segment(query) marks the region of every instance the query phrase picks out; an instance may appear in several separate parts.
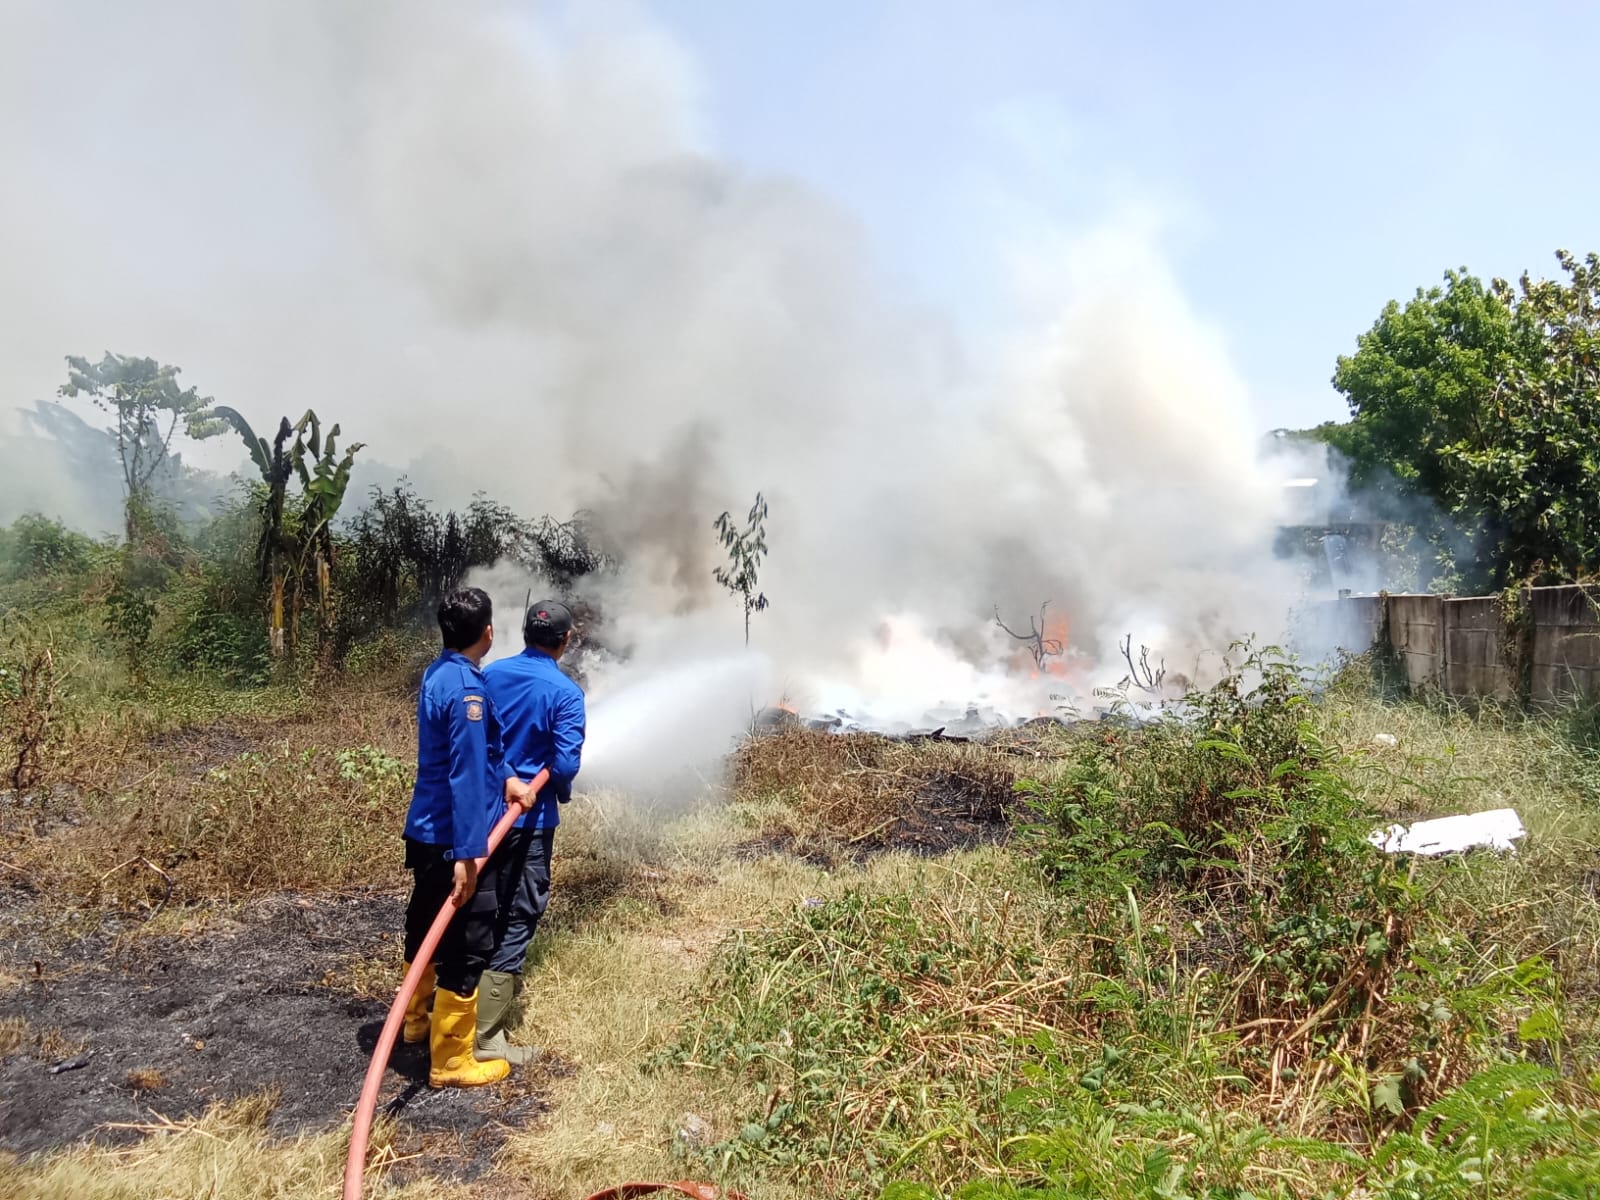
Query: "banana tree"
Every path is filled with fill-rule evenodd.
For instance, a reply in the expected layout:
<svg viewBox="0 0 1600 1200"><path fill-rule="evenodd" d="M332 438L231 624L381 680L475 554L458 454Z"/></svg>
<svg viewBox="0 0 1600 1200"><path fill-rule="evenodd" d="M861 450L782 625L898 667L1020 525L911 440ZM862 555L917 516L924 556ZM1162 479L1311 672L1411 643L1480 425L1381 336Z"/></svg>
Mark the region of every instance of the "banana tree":
<svg viewBox="0 0 1600 1200"><path fill-rule="evenodd" d="M308 569L314 576L317 595L320 633L326 649L334 617L331 573L334 554L332 523L348 490L355 455L365 443L352 443L340 458L336 446L341 427L334 423L323 440L318 417L309 409L295 428L296 439L290 458L301 480L303 496L300 517L300 554L296 572L295 631L297 638L300 607L299 581L305 579Z"/></svg>
<svg viewBox="0 0 1600 1200"><path fill-rule="evenodd" d="M293 550L293 540L286 526L286 496L288 483L293 474L291 452L285 447L294 432L287 418L282 418L273 443L257 435L242 414L228 406L216 406L214 413L239 433L266 488L260 503L261 532L257 547L257 565L261 580L270 586L267 617L270 651L274 658L281 658L285 651L285 614L286 567Z"/></svg>
<svg viewBox="0 0 1600 1200"><path fill-rule="evenodd" d="M334 425L323 440L319 419L311 409L293 426L285 416L272 443L257 435L243 416L231 408L218 405L214 413L239 433L266 488L261 503L262 531L256 556L262 581L269 584L268 627L270 652L279 659L298 642L298 620L305 577L312 572L318 594L319 626L325 638L331 627L333 612L331 574L334 546L331 526L347 490L354 457L364 444L353 443L340 459L335 448L340 427ZM287 504L288 481L298 474L303 489L298 506Z"/></svg>

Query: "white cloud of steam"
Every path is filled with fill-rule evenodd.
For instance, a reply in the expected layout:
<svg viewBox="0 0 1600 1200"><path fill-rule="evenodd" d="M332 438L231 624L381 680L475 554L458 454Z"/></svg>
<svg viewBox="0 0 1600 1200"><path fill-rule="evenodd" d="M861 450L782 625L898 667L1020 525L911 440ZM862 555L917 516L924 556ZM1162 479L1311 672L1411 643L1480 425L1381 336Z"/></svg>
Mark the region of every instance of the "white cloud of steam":
<svg viewBox="0 0 1600 1200"><path fill-rule="evenodd" d="M1031 256L1033 312L996 362L974 362L945 323L889 295L853 222L796 180L750 173L705 153L698 81L687 55L630 7L310 0L241 7L172 0L137 6L34 2L14 11L0 56L0 141L12 186L0 191L0 317L3 396L18 404L52 393L66 354L113 349L182 364L189 381L264 424L309 405L458 504L479 489L528 513L594 508L630 559L604 600L619 637L662 666L697 655L709 627L722 648L739 645L739 607L711 585L713 515L768 495L771 555L760 579L774 606L754 619L776 686L827 704L840 697L897 715L974 690L1023 712L1048 707L1047 688L1006 667L1015 647L989 625L995 604L1019 624L1046 599L1070 619L1072 645L1112 679L1117 637L1159 634L1169 663L1245 632L1276 633L1284 605L1269 553L1276 488L1258 468L1245 395L1218 335L1190 310L1151 233L1117 220L1040 244Z"/></svg>

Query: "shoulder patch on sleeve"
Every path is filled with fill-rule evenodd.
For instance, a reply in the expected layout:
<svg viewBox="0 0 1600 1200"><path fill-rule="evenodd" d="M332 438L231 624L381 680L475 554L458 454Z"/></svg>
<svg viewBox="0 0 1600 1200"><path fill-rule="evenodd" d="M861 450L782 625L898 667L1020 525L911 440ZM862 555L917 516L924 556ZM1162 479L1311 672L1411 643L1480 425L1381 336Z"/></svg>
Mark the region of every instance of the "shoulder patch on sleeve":
<svg viewBox="0 0 1600 1200"><path fill-rule="evenodd" d="M466 718L470 721L482 721L484 712L483 703L481 697L470 697L464 697Z"/></svg>

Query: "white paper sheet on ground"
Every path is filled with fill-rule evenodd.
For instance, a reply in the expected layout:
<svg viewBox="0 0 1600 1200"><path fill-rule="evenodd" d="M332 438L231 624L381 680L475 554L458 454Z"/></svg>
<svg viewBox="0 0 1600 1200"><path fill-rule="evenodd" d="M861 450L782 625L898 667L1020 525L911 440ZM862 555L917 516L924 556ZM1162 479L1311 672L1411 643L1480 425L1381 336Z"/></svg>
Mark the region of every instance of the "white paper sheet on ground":
<svg viewBox="0 0 1600 1200"><path fill-rule="evenodd" d="M1373 833L1369 840L1388 852L1433 855L1452 853L1480 847L1514 851L1514 840L1523 836L1526 832L1515 810L1504 808L1484 812L1418 821L1409 826L1396 824Z"/></svg>

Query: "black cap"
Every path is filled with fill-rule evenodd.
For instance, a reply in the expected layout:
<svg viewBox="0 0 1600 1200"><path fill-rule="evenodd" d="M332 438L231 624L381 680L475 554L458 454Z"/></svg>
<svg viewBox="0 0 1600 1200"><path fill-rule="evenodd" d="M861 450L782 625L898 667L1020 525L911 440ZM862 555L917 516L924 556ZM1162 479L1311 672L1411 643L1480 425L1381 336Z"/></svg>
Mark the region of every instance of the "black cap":
<svg viewBox="0 0 1600 1200"><path fill-rule="evenodd" d="M533 604L526 613L523 630L526 642L550 645L559 642L574 626L573 614L565 604L556 600L542 600Z"/></svg>

